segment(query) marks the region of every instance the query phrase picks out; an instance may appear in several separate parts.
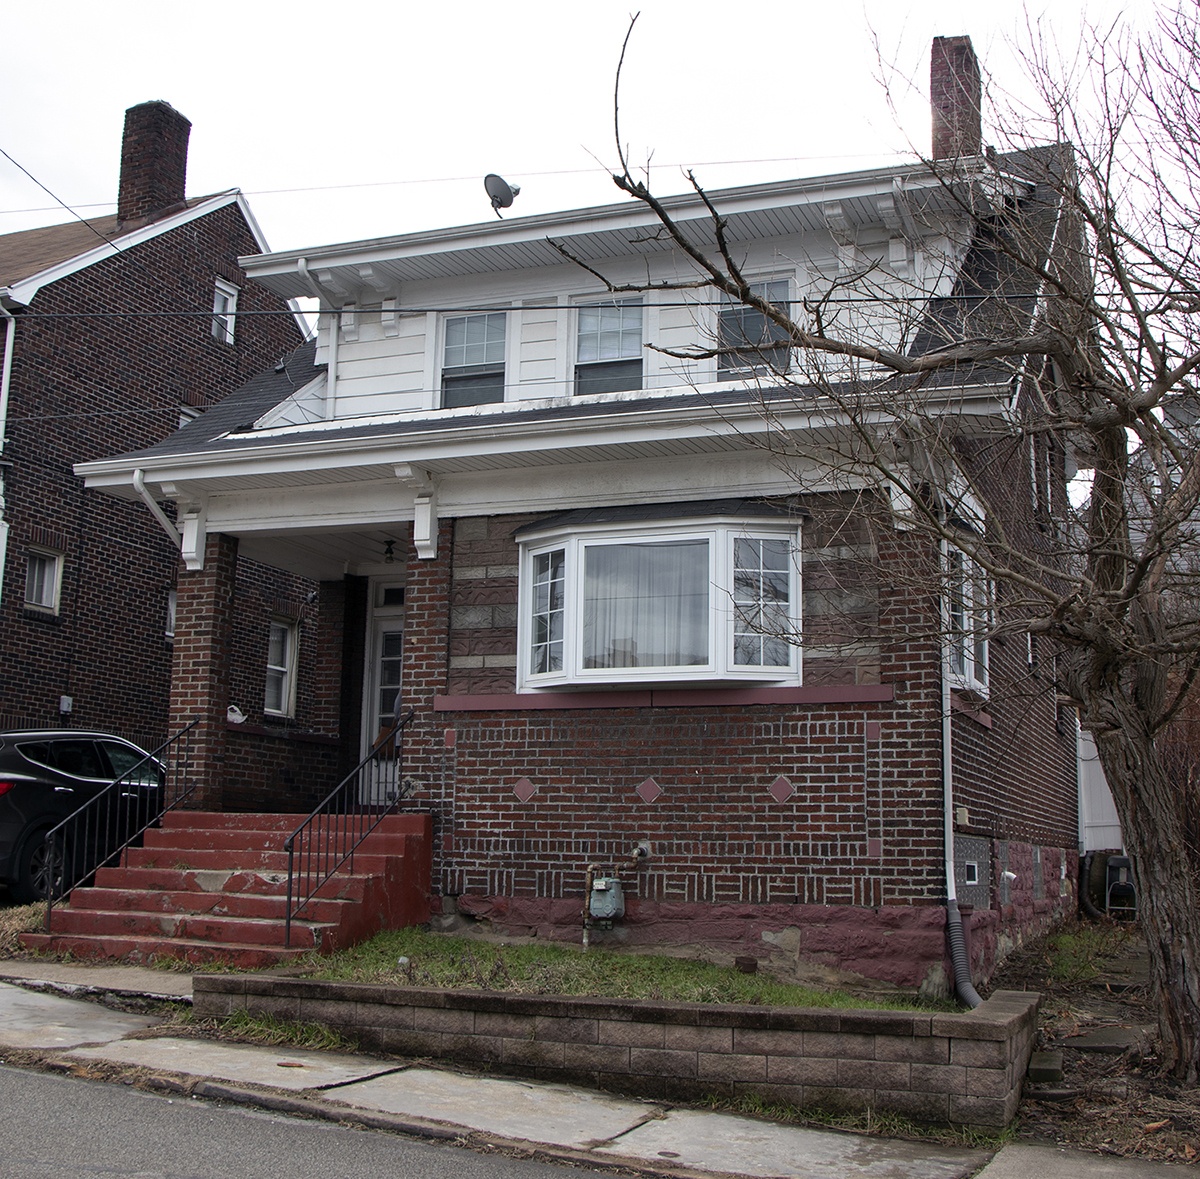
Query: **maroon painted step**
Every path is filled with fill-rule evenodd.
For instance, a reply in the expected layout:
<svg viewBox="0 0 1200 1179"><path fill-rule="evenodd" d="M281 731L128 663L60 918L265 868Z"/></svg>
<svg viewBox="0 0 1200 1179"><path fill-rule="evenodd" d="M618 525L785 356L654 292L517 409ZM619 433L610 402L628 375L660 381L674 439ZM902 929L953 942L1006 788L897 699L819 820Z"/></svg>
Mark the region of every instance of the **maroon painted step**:
<svg viewBox="0 0 1200 1179"><path fill-rule="evenodd" d="M330 952L358 942L379 930L416 924L429 919L432 820L426 813L387 816L354 855L353 861L327 881L292 924L291 947L284 947L288 860L282 844L302 819L297 815L171 812L160 827L148 832L144 847L128 850L120 865L99 869L93 887L74 889L66 904L53 908L51 932L21 935L26 948L85 956L145 961L168 956L195 963L223 962L246 968L261 968L311 952Z"/></svg>

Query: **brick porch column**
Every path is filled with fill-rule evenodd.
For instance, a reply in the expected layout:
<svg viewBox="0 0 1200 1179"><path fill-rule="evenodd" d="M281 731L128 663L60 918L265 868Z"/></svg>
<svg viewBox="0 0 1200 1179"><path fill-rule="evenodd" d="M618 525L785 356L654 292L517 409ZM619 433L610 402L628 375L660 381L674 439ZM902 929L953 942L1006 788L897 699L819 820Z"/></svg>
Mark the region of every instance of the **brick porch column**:
<svg viewBox="0 0 1200 1179"><path fill-rule="evenodd" d="M187 805L194 809L221 810L226 742L226 713L229 702L230 665L238 543L236 538L218 534L207 537L204 570L180 572L177 591L176 628L173 655L170 709L171 734L198 719L191 746L191 774L200 786Z"/></svg>

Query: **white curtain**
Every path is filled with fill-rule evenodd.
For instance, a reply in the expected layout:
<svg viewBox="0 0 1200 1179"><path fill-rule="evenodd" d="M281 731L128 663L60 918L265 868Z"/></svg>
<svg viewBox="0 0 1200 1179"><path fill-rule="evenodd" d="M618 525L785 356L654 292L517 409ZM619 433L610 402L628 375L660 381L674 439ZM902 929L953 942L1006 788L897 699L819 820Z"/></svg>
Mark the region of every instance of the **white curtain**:
<svg viewBox="0 0 1200 1179"><path fill-rule="evenodd" d="M585 575L583 620L584 668L668 667L705 665L709 662L710 590L709 543L706 538L641 544L588 545L585 550Z"/></svg>

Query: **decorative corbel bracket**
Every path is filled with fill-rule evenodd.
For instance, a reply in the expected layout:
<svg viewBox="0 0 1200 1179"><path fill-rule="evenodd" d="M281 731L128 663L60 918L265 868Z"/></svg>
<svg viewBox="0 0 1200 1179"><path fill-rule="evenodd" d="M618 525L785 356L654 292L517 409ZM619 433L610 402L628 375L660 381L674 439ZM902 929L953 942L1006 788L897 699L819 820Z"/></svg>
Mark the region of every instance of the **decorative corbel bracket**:
<svg viewBox="0 0 1200 1179"><path fill-rule="evenodd" d="M188 571L199 571L204 569L204 559L207 536L207 499L185 505L181 504L178 519L182 538L181 543L181 554Z"/></svg>
<svg viewBox="0 0 1200 1179"><path fill-rule="evenodd" d="M437 505L437 484L428 470L408 464L397 464L394 468L394 473L401 485L412 489L415 493L414 512L413 543L419 558L425 560L436 558L437 552L438 514Z"/></svg>

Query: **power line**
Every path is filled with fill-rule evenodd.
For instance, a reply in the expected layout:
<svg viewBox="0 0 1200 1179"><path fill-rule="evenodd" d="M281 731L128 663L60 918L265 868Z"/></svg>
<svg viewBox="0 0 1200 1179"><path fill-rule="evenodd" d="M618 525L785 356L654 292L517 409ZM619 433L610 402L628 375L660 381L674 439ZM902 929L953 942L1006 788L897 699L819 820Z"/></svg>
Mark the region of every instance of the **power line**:
<svg viewBox="0 0 1200 1179"><path fill-rule="evenodd" d="M68 212L104 242L112 246L119 253L124 253L113 242L72 208L1 147L0 153L40 188L48 194L60 207Z"/></svg>
<svg viewBox="0 0 1200 1179"><path fill-rule="evenodd" d="M475 175L450 176L280 188L243 190L247 197L343 191L372 188L472 182L481 179ZM771 157L730 160L699 161L693 164L649 164L649 170L654 170L798 163L809 163L821 160L857 160L884 157L902 158L912 154L897 151L872 153L860 153L837 155ZM59 206L75 212L13 159L17 167L53 197L58 204L53 206L0 210L0 215L18 215L54 211ZM603 170L594 166L589 168L546 170L520 173L522 179L529 178L593 174ZM115 201L78 203L74 208L87 209L113 208Z"/></svg>
<svg viewBox="0 0 1200 1179"><path fill-rule="evenodd" d="M813 297L812 305L835 306L862 304L882 306L912 306L933 303L975 303L988 302L1011 304L1038 299L1036 292L999 295L993 293L938 295L917 292L912 295ZM607 305L610 300L589 298L580 303L523 303L516 305L477 304L397 307L394 311L401 316L502 313L527 310L570 312L582 306ZM140 311L22 312L18 318L24 322L36 320L138 318L213 318L212 309L201 311ZM691 309L713 307L731 310L742 310L744 305L725 299L655 301L652 307ZM334 309L314 309L300 314L356 316L380 314L380 308L378 304ZM293 317L296 313L290 310L239 310L234 313L236 318L282 316ZM803 307L804 300L790 300L793 306Z"/></svg>

